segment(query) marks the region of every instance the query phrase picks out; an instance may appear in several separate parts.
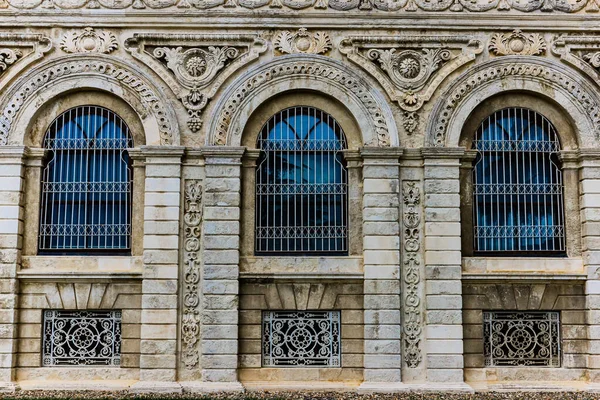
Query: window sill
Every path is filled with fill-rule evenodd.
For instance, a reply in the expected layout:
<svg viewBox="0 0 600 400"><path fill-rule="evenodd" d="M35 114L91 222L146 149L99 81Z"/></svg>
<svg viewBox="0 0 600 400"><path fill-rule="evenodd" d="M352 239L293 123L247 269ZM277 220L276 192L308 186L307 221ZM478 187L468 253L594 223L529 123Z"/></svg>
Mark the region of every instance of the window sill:
<svg viewBox="0 0 600 400"><path fill-rule="evenodd" d="M514 257L510 258L506 257L464 257L462 260L462 268L463 276L474 275L492 275L505 276L515 278L521 276L565 276L574 275L572 276L586 275L582 258L544 258Z"/></svg>
<svg viewBox="0 0 600 400"><path fill-rule="evenodd" d="M243 278L263 278L324 279L330 278L337 279L362 279L363 275L363 262L362 257L356 256L324 257L241 257L240 262L240 276Z"/></svg>
<svg viewBox="0 0 600 400"><path fill-rule="evenodd" d="M135 279L140 278L143 268L142 257L122 256L27 256L22 258L22 268L18 273L19 278L32 279L42 278L63 279L128 279Z"/></svg>

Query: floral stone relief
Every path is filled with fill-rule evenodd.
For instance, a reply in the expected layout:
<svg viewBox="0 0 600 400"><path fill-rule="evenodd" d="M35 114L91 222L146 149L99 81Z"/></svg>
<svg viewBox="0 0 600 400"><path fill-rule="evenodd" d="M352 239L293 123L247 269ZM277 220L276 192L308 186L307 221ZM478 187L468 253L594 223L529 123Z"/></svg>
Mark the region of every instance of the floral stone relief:
<svg viewBox="0 0 600 400"><path fill-rule="evenodd" d="M324 54L332 48L332 44L328 34L325 32L308 32L306 28L301 28L295 33L284 31L278 33L274 40L274 45L276 49L282 53L293 54L299 53L312 54Z"/></svg>
<svg viewBox="0 0 600 400"><path fill-rule="evenodd" d="M118 44L116 36L111 32L100 30L97 31L90 27L88 27L79 32L75 31L66 33L63 37L60 44L62 50L68 53L110 53L118 48Z"/></svg>

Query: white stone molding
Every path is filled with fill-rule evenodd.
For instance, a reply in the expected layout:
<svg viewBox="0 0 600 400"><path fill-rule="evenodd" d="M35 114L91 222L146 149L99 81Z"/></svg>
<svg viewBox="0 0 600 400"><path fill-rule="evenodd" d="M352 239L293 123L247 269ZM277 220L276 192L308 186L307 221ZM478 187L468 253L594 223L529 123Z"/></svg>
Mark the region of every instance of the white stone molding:
<svg viewBox="0 0 600 400"><path fill-rule="evenodd" d="M210 145L223 145L240 146L241 133L252 111L260 104L275 95L291 90L310 90L328 95L334 98L345 99L345 105L354 116L361 129L363 136L363 143L367 146L398 146L398 134L391 110L382 95L360 76L342 64L322 55L284 55L269 63L248 71L229 86L227 91L220 98L214 109L215 118L211 118L211 125L207 135L207 140Z"/></svg>
<svg viewBox="0 0 600 400"><path fill-rule="evenodd" d="M525 33L518 29L516 29L509 33L497 33L493 35L488 46L489 50L497 56L514 55L528 55L532 56L537 55L543 55L546 50L546 43L542 35L535 33Z"/></svg>
<svg viewBox="0 0 600 400"><path fill-rule="evenodd" d="M4 92L4 100L0 103L2 112L0 116L0 146L12 143L22 143L25 129L16 129L20 121L29 121L41 106L61 93L72 90L74 86L80 89L91 88L110 92L123 97L135 109L143 123L146 137L146 144L159 144L166 145L177 144L179 140L179 132L176 117L168 101L163 96L163 92L152 83L152 79L144 75L138 70L118 60L100 55L75 54L64 57L59 57L30 71Z"/></svg>
<svg viewBox="0 0 600 400"><path fill-rule="evenodd" d="M0 90L4 87L7 82L30 63L43 57L52 47L52 42L50 38L39 34L0 33Z"/></svg>
<svg viewBox="0 0 600 400"><path fill-rule="evenodd" d="M185 180L184 203L184 255L183 292L183 312L181 326L181 334L183 345L182 361L186 369L191 370L198 367L199 359L199 353L198 346L200 338L200 324L201 316L199 308L200 304L199 289L201 270L201 265L200 255L201 245L202 199L202 180Z"/></svg>
<svg viewBox="0 0 600 400"><path fill-rule="evenodd" d="M550 96L547 89L552 88L552 100L563 107L572 120L579 135L579 147L597 147L600 140L600 98L595 87L575 71L556 62L539 57L523 56L513 56L509 57L499 57L471 68L459 77L455 81L440 97L433 108L426 130L426 145L454 147L458 146L461 130L471 111L485 99L500 93L518 90L537 94L545 97Z"/></svg>
<svg viewBox="0 0 600 400"><path fill-rule="evenodd" d="M422 323L420 290L419 286L421 281L420 272L420 258L421 238L420 227L421 219L420 210L421 196L420 189L417 185L419 181L403 181L402 193L404 209L402 222L404 227L403 238L403 260L404 299L403 340L403 359L408 368L417 368L422 360L422 354L420 346L421 336L423 328Z"/></svg>
<svg viewBox="0 0 600 400"><path fill-rule="evenodd" d="M381 84L390 98L398 103L401 108L406 111L415 111L421 108L425 102L429 101L438 87L449 74L464 65L474 60L483 50L483 44L469 36L351 36L342 40L339 48L349 59L363 68Z"/></svg>
<svg viewBox="0 0 600 400"><path fill-rule="evenodd" d="M97 9L119 10L140 10L149 9L153 10L170 9L183 13L188 13L190 9L195 10L204 10L218 8L226 10L234 8L249 10L264 8L268 11L275 9L297 10L306 9L320 10L325 9L341 12L353 11L362 12L368 12L373 9L387 13L402 11L409 12L443 12L454 13L467 11L472 12L504 13L510 10L516 13L573 13L586 12L591 13L598 12L600 8L597 0L554 0L550 1L532 0L440 0L433 1L423 0L267 0L122 0L117 2L108 0L0 0L0 9L19 10L44 9L51 10Z"/></svg>
<svg viewBox="0 0 600 400"><path fill-rule="evenodd" d="M600 82L600 36L590 36L560 35L554 39L551 46L551 50L553 54L561 58L561 60L586 74L596 82Z"/></svg>
<svg viewBox="0 0 600 400"><path fill-rule="evenodd" d="M266 41L256 35L221 34L187 35L153 34L136 34L131 38L125 41L125 48L135 57L156 71L161 71L161 75L169 85L188 111L189 117L187 124L189 129L193 132L199 131L203 122L201 115L208 102L231 74L257 58L267 49Z"/></svg>
<svg viewBox="0 0 600 400"><path fill-rule="evenodd" d="M61 49L67 53L110 53L118 48L118 42L114 33L102 30L94 30L94 28L88 27L81 30L68 32L64 34L60 44Z"/></svg>
<svg viewBox="0 0 600 400"><path fill-rule="evenodd" d="M327 33L322 31L310 32L305 28L301 28L295 33L288 31L282 31L278 33L273 41L275 47L280 53L295 54L301 53L308 54L323 54L328 52L332 47L331 39Z"/></svg>

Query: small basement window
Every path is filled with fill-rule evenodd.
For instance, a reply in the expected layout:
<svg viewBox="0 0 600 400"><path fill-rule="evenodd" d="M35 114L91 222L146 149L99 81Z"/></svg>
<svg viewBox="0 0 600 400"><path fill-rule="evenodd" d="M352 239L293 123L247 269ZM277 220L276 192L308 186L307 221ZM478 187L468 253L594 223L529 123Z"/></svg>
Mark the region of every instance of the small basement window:
<svg viewBox="0 0 600 400"><path fill-rule="evenodd" d="M528 367L532 366L539 367L560 367L560 323L559 312L553 311L491 311L483 313L483 327L485 366L490 367Z"/></svg>

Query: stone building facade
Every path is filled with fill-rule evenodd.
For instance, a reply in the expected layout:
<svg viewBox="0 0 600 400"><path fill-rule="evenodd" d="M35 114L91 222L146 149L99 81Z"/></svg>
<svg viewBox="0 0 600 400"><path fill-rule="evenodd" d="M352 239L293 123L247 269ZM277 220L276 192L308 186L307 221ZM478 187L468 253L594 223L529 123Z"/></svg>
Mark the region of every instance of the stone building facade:
<svg viewBox="0 0 600 400"><path fill-rule="evenodd" d="M265 388L333 388L365 392L421 389L462 391L534 387L594 390L600 382L600 7L599 0L0 0L0 386L3 390L46 388L130 389L137 391L199 391Z"/></svg>

